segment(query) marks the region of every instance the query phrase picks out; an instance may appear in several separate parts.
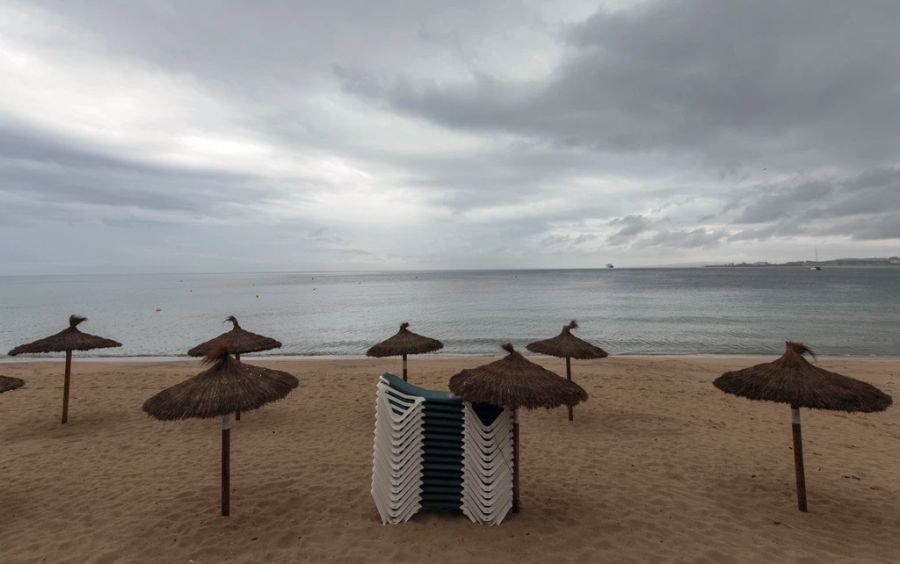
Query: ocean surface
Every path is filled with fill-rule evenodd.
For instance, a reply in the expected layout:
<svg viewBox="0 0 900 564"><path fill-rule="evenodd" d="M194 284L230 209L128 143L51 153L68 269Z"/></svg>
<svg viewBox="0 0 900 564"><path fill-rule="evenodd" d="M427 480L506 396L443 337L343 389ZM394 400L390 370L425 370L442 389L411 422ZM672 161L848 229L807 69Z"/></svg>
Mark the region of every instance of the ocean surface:
<svg viewBox="0 0 900 564"><path fill-rule="evenodd" d="M575 333L614 354L779 354L786 339L803 341L823 355L900 355L900 267L828 268L818 272L802 268L758 268L622 269L587 270L267 273L52 276L0 276L0 352L63 329L71 312L89 317L80 329L123 342L122 348L93 351L80 356L157 357L183 356L190 347L229 329L223 318L235 314L245 329L276 338L285 344L281 349L260 354L303 356L363 355L369 346L395 333L401 321L410 321L412 330L444 341L443 354L499 354L498 344L509 341L522 348L528 342L556 335L564 323L576 318L581 328Z"/></svg>

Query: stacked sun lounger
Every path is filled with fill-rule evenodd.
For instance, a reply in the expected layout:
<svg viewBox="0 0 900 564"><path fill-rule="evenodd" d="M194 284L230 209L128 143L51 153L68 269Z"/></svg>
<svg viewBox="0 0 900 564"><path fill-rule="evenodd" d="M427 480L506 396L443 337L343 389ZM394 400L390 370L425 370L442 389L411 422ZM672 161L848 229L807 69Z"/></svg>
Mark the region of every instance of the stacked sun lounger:
<svg viewBox="0 0 900 564"><path fill-rule="evenodd" d="M424 398L403 393L391 387L383 379L378 383L376 397L376 414L373 463L372 496L383 523L394 524L404 522L421 509L421 496L423 480L422 465L422 452L424 432Z"/></svg>
<svg viewBox="0 0 900 564"><path fill-rule="evenodd" d="M383 523L394 524L404 522L421 509L461 511L473 521L478 523L499 524L512 506L512 428L510 412L491 406L475 406L462 402L450 393L427 390L410 384L391 374L385 374L378 380L377 395L372 494Z"/></svg>
<svg viewBox="0 0 900 564"><path fill-rule="evenodd" d="M465 402L464 408L464 483L461 511L474 522L486 524L499 524L513 507L513 427L512 412L495 406Z"/></svg>

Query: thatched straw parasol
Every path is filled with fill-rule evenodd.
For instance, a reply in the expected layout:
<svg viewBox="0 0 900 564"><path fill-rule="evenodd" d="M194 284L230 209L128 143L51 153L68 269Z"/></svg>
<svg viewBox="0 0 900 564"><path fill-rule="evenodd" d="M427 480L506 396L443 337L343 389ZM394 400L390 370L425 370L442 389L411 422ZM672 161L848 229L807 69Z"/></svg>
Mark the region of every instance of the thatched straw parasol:
<svg viewBox="0 0 900 564"><path fill-rule="evenodd" d="M18 378L4 376L0 376L0 393L2 393L14 390L24 386L24 381Z"/></svg>
<svg viewBox="0 0 900 564"><path fill-rule="evenodd" d="M222 486L221 509L223 517L230 514L230 415L235 412L256 409L267 403L283 398L298 385L297 379L289 373L246 364L231 356L228 347L221 345L204 358L204 364L212 364L210 368L199 374L160 392L143 403L143 411L160 420L178 420L190 418L205 418L222 417Z"/></svg>
<svg viewBox="0 0 900 564"><path fill-rule="evenodd" d="M531 343L525 347L530 351L566 359L566 375L568 380L572 380L571 373L571 358L586 360L587 359L600 359L605 358L609 355L602 349L572 335L571 330L578 327L577 322L573 320L568 324L563 326L560 334L552 338ZM574 419L572 406L568 406L568 415L570 422Z"/></svg>
<svg viewBox="0 0 900 564"><path fill-rule="evenodd" d="M480 367L464 370L450 378L449 389L465 401L491 404L513 410L514 429L513 498L513 513L519 513L519 424L517 411L521 406L528 409L557 407L563 405L571 406L587 400L588 394L578 385L528 360L507 343L501 347L509 353L506 357Z"/></svg>
<svg viewBox="0 0 900 564"><path fill-rule="evenodd" d="M88 318L75 315L71 315L69 319L69 327L58 333L31 343L21 345L11 350L8 354L12 356L20 354L31 354L66 351L64 390L63 407L61 422L67 423L71 371L72 351L82 351L102 348L121 347L121 343L113 340L81 332L76 327Z"/></svg>
<svg viewBox="0 0 900 564"><path fill-rule="evenodd" d="M239 324L235 316L231 315L224 321L233 323L233 329L196 346L188 351L188 355L198 357L205 357L212 351L224 345L239 359L241 354L263 351L281 347L282 343L274 339L260 335L244 330Z"/></svg>
<svg viewBox="0 0 900 564"><path fill-rule="evenodd" d="M443 348L443 342L417 334L408 330L409 322L403 322L395 335L373 346L366 352L367 356L377 357L402 356L403 366L403 379L407 382L407 354L421 354L435 351Z"/></svg>
<svg viewBox="0 0 900 564"><path fill-rule="evenodd" d="M282 343L274 339L260 335L244 330L239 324L235 316L231 315L224 321L233 323L233 329L196 346L188 351L188 355L198 357L207 356L211 351L216 350L224 346L230 350L239 361L241 354L268 350L281 347ZM236 419L240 421L240 411L235 413Z"/></svg>
<svg viewBox="0 0 900 564"><path fill-rule="evenodd" d="M755 400L764 400L791 404L792 424L798 503L800 511L807 512L807 503L803 462L800 408L824 409L851 412L874 412L886 410L892 403L892 398L870 384L819 368L806 360L803 355L808 353L814 356L813 351L801 343L786 342L786 350L782 357L772 362L758 365L741 370L725 373L712 383L724 392Z"/></svg>

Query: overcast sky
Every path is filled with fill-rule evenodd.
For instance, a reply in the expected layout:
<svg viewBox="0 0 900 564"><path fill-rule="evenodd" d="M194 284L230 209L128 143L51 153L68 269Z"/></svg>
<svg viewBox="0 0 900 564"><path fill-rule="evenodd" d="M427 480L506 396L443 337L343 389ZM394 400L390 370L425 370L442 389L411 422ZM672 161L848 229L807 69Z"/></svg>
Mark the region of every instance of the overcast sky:
<svg viewBox="0 0 900 564"><path fill-rule="evenodd" d="M373 2L4 1L0 7L0 273L151 272L572 267L663 265L717 261L811 259L817 248L820 257L900 255L900 1L807 0L588 2Z"/></svg>

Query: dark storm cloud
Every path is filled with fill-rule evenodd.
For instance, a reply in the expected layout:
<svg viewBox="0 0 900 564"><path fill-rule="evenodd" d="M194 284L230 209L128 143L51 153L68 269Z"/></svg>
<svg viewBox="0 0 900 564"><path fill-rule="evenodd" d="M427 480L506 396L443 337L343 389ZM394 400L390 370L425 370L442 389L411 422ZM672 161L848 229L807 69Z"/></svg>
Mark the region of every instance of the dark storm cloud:
<svg viewBox="0 0 900 564"><path fill-rule="evenodd" d="M35 129L0 121L0 192L8 206L17 200L59 209L69 204L82 204L112 208L129 207L166 212L182 212L198 215L215 214L215 208L244 201L254 192L254 177L220 171L161 166L126 158L116 154L77 144Z"/></svg>
<svg viewBox="0 0 900 564"><path fill-rule="evenodd" d="M900 169L893 168L871 169L846 181L838 183L832 201L815 207L815 216L823 218L865 214L894 213L900 212Z"/></svg>
<svg viewBox="0 0 900 564"><path fill-rule="evenodd" d="M746 224L763 223L784 218L795 218L808 213L811 207L815 206L825 198L829 198L834 192L835 188L833 184L819 180L814 180L795 185L765 186L747 193L742 198L750 201L735 219L736 223Z"/></svg>
<svg viewBox="0 0 900 564"><path fill-rule="evenodd" d="M766 240L774 237L807 234L822 236L837 232L858 240L892 239L899 237L896 220L900 213L900 171L894 167L870 170L847 178L830 177L811 180L795 180L772 185L757 186L726 206L735 212L732 222L748 226L731 235L728 240Z"/></svg>
<svg viewBox="0 0 900 564"><path fill-rule="evenodd" d="M746 228L738 231L728 236L728 241L764 241L781 236L794 236L808 233L808 227L794 221L782 223L772 223L763 227L755 228Z"/></svg>
<svg viewBox="0 0 900 564"><path fill-rule="evenodd" d="M62 169L44 166L39 168L12 166L4 166L0 174L0 191L8 205L15 201L16 196L37 206L45 206L48 212L54 209L77 211L77 205L100 206L113 210L127 208L167 212L202 213L206 216L220 201L210 195L204 198L201 192L204 183L195 178L190 180L157 174L139 174L134 171L125 170L119 173ZM78 221L78 213L68 218Z"/></svg>
<svg viewBox="0 0 900 564"><path fill-rule="evenodd" d="M576 236L566 235L551 235L546 237L539 242L546 247L574 247L597 239L596 234L583 233Z"/></svg>
<svg viewBox="0 0 900 564"><path fill-rule="evenodd" d="M722 240L725 234L721 232L711 231L701 228L687 230L668 230L664 229L657 231L650 237L637 241L636 246L641 247L663 246L666 247L687 248L710 247L718 245Z"/></svg>
<svg viewBox="0 0 900 564"><path fill-rule="evenodd" d="M871 163L895 156L900 150L900 112L898 67L900 2L795 1L721 2L714 0L685 0L674 2L653 2L636 9L611 13L600 11L565 34L572 52L556 70L545 77L521 81L476 74L467 82L438 81L405 76L389 80L368 73L340 70L346 89L447 126L478 131L503 131L596 150L618 152L653 151L697 154L722 167L758 161L768 166L820 165L825 157L833 164Z"/></svg>
<svg viewBox="0 0 900 564"><path fill-rule="evenodd" d="M614 227L618 230L609 238L609 242L613 244L618 244L621 242L626 242L634 238L634 236L647 231L650 225L650 221L642 215L631 215L613 219L608 224Z"/></svg>
<svg viewBox="0 0 900 564"><path fill-rule="evenodd" d="M843 226L846 231L852 232L853 239L864 241L869 240L894 239L900 238L900 212L893 212L895 213L884 214L872 219L854 219L850 224Z"/></svg>
<svg viewBox="0 0 900 564"><path fill-rule="evenodd" d="M286 182L249 172L236 172L225 167L170 165L82 143L36 128L29 128L13 121L0 119L0 193L8 220L33 226L39 221L58 221L70 223L97 221L114 227L138 224L167 224L201 220L274 221L256 216L259 206L276 206L287 196L296 201L304 201L303 187L313 184L323 188L328 186L317 180L295 177Z"/></svg>
<svg viewBox="0 0 900 564"><path fill-rule="evenodd" d="M652 247L670 247L689 248L710 247L718 245L727 233L702 228L688 229L672 229L668 227L672 220L665 217L659 220L654 221L642 215L630 215L611 220L607 223L617 230L606 240L607 244L615 246L624 246L637 249Z"/></svg>

